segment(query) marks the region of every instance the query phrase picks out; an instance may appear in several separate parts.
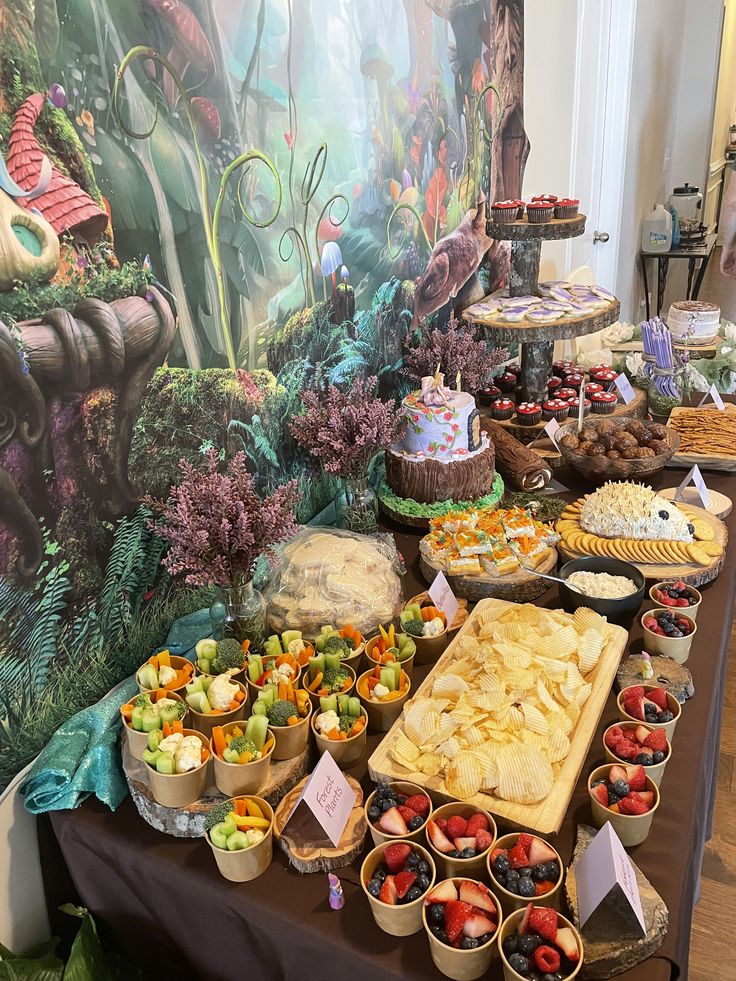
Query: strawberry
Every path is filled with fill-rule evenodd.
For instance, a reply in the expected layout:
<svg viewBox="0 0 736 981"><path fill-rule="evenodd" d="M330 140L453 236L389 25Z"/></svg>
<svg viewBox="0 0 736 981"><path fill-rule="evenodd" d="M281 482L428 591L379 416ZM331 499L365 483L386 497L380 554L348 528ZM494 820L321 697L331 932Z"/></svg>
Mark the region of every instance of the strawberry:
<svg viewBox="0 0 736 981"><path fill-rule="evenodd" d="M519 839L516 845L508 852L509 860L512 868L517 869L529 865L529 856L528 851L524 850Z"/></svg>
<svg viewBox="0 0 736 981"><path fill-rule="evenodd" d="M640 800L650 809L654 805L655 795L653 791L642 790L634 792L636 797Z"/></svg>
<svg viewBox="0 0 736 981"><path fill-rule="evenodd" d="M440 830L444 833L446 832L447 824L447 819L443 818L438 818L435 823Z"/></svg>
<svg viewBox="0 0 736 981"><path fill-rule="evenodd" d="M620 800L618 804L619 812L626 815L640 815L648 812L649 808L635 793L630 793Z"/></svg>
<svg viewBox="0 0 736 981"><path fill-rule="evenodd" d="M650 732L644 742L644 745L654 751L667 752L667 741L666 732L663 730L655 730Z"/></svg>
<svg viewBox="0 0 736 981"><path fill-rule="evenodd" d="M437 824L433 820L429 819L427 823L427 836L434 848L443 853L446 854L454 850L454 843L442 832Z"/></svg>
<svg viewBox="0 0 736 981"><path fill-rule="evenodd" d="M481 813L474 813L469 819L467 823L466 834L468 836L475 836L479 830L488 831L489 827L489 823L487 817Z"/></svg>
<svg viewBox="0 0 736 981"><path fill-rule="evenodd" d="M534 838L533 836L527 833L520 833L517 839L517 845L521 845L522 849L526 852L529 853L531 847L533 842Z"/></svg>
<svg viewBox="0 0 736 981"><path fill-rule="evenodd" d="M378 897L380 901L389 905L396 905L398 900L398 896L394 878L391 874L385 879Z"/></svg>
<svg viewBox="0 0 736 981"><path fill-rule="evenodd" d="M623 736L623 732L620 726L613 726L608 730L606 732L604 738L604 742L607 748L615 752L616 746Z"/></svg>
<svg viewBox="0 0 736 981"><path fill-rule="evenodd" d="M557 921L557 914L554 909L547 907L535 907L531 910L528 921L530 930L538 934L544 939L554 943L558 934Z"/></svg>
<svg viewBox="0 0 736 981"><path fill-rule="evenodd" d="M618 765L613 765L610 769L608 779L611 784L618 780L626 780L626 768Z"/></svg>
<svg viewBox="0 0 736 981"><path fill-rule="evenodd" d="M461 852L466 848L470 848L475 849L476 843L476 837L459 837L454 839L454 846L457 851Z"/></svg>
<svg viewBox="0 0 736 981"><path fill-rule="evenodd" d="M640 685L636 686L630 686L625 689L625 700L627 701L634 698L641 698L645 697L645 690L643 686Z"/></svg>
<svg viewBox="0 0 736 981"><path fill-rule="evenodd" d="M458 892L453 880L444 880L435 887L426 899L426 904L443 904L458 899Z"/></svg>
<svg viewBox="0 0 736 981"><path fill-rule="evenodd" d="M486 934L496 933L497 923L496 919L491 919L483 913L474 911L465 921L462 932L465 937L478 938Z"/></svg>
<svg viewBox="0 0 736 981"><path fill-rule="evenodd" d="M430 799L424 794L416 794L406 799L404 806L410 808L422 817L426 817L430 811Z"/></svg>
<svg viewBox="0 0 736 981"><path fill-rule="evenodd" d="M540 864L548 862L557 861L558 857L556 853L542 838L534 837L529 848L529 853L530 865L534 866Z"/></svg>
<svg viewBox="0 0 736 981"><path fill-rule="evenodd" d="M461 901L451 900L445 905L445 930L450 944L454 944L462 934L465 922L473 913L473 907L469 904Z"/></svg>
<svg viewBox="0 0 736 981"><path fill-rule="evenodd" d="M644 704L644 698L640 696L637 698L629 698L624 703L624 709L628 715L643 722L645 721Z"/></svg>
<svg viewBox="0 0 736 981"><path fill-rule="evenodd" d="M646 786L646 775L643 765L632 765L626 767L626 771L627 775L626 780L629 785L630 790L635 791L645 790Z"/></svg>
<svg viewBox="0 0 736 981"><path fill-rule="evenodd" d="M637 755L640 756L646 756L650 762L653 755L652 750L645 746L640 746Z"/></svg>
<svg viewBox="0 0 736 981"><path fill-rule="evenodd" d="M542 945L535 949L533 956L536 966L541 971L550 974L555 972L560 968L561 958L559 952L555 949L546 945Z"/></svg>
<svg viewBox="0 0 736 981"><path fill-rule="evenodd" d="M482 912L490 913L497 917L497 909L490 891L483 884L470 880L462 880L460 885L459 896L461 901L467 903Z"/></svg>
<svg viewBox="0 0 736 981"><path fill-rule="evenodd" d="M535 896L539 896L544 895L549 892L554 888L555 884L554 882L548 880L544 880L540 882L535 882Z"/></svg>
<svg viewBox="0 0 736 981"><path fill-rule="evenodd" d="M519 935L523 935L527 933L529 929L529 920L532 912L535 907L533 903L529 903L525 910L517 931Z"/></svg>
<svg viewBox="0 0 736 981"><path fill-rule="evenodd" d="M647 738L651 730L643 725L638 725L634 731L634 735L635 737L641 745L644 745Z"/></svg>
<svg viewBox="0 0 736 981"><path fill-rule="evenodd" d="M406 870L399 873L395 876L395 887L398 898L403 899L417 878L417 872Z"/></svg>
<svg viewBox="0 0 736 981"><path fill-rule="evenodd" d="M579 961L580 957L580 953L575 935L569 927L564 927L557 931L556 944L570 961L575 962Z"/></svg>
<svg viewBox="0 0 736 981"><path fill-rule="evenodd" d="M608 791L605 784L601 784L592 789L592 793L595 798L602 806L607 807L608 805Z"/></svg>
<svg viewBox="0 0 736 981"><path fill-rule="evenodd" d="M399 805L397 808L401 816L407 825L414 817L418 816L416 812L412 809L406 805Z"/></svg>
<svg viewBox="0 0 736 981"><path fill-rule="evenodd" d="M508 850L501 848L494 848L491 853L489 857L489 861L493 862L498 855L503 855L508 856Z"/></svg>
<svg viewBox="0 0 736 981"><path fill-rule="evenodd" d="M378 826L384 833L399 836L407 835L408 830L406 822L400 813L397 807L393 807L382 814L378 822Z"/></svg>
<svg viewBox="0 0 736 981"><path fill-rule="evenodd" d="M403 870L406 860L411 852L411 847L407 844L402 842L398 842L388 846L383 854L383 860L392 874Z"/></svg>
<svg viewBox="0 0 736 981"><path fill-rule="evenodd" d="M661 710L666 710L668 706L667 694L666 690L660 687L661 688L654 688L647 693L647 698L658 706Z"/></svg>
<svg viewBox="0 0 736 981"><path fill-rule="evenodd" d="M448 820L446 832L446 836L452 839L465 837L467 828L467 820L460 815L452 815Z"/></svg>
<svg viewBox="0 0 736 981"><path fill-rule="evenodd" d="M489 848L493 841L493 836L488 830L478 829L475 835L475 848L478 853L482 852Z"/></svg>

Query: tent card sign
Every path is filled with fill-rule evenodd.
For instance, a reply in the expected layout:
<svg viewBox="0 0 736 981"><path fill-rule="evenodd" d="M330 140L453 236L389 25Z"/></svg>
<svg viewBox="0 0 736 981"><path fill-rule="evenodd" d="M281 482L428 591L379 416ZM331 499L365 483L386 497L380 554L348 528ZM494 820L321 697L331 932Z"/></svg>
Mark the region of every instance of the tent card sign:
<svg viewBox="0 0 736 981"><path fill-rule="evenodd" d="M721 396L716 387L713 383L698 404L701 406L705 403L708 398L711 398L717 408L721 411L725 411L725 406Z"/></svg>
<svg viewBox="0 0 736 981"><path fill-rule="evenodd" d="M709 502L709 493L702 475L699 469L698 465L694 465L677 488L674 499L676 501L684 501L684 493L685 489L691 482L693 483L702 503L703 508L707 509Z"/></svg>
<svg viewBox="0 0 736 981"><path fill-rule="evenodd" d="M636 933L646 934L646 927L635 869L632 864L610 822L606 822L588 846L575 868L575 875L579 916L581 929L590 921L598 911L616 914Z"/></svg>
<svg viewBox="0 0 736 981"><path fill-rule="evenodd" d="M334 848L338 846L356 800L355 793L330 753L325 751L304 787L285 825L298 823L301 834L318 845L323 839L322 832L327 835Z"/></svg>
<svg viewBox="0 0 736 981"><path fill-rule="evenodd" d="M428 591L428 595L438 609L445 615L446 619L447 627L450 628L454 622L458 611L458 602L443 572L438 573Z"/></svg>
<svg viewBox="0 0 736 981"><path fill-rule="evenodd" d="M627 376L623 373L621 373L616 378L614 383L618 389L625 404L629 404L635 399L635 394L632 386Z"/></svg>

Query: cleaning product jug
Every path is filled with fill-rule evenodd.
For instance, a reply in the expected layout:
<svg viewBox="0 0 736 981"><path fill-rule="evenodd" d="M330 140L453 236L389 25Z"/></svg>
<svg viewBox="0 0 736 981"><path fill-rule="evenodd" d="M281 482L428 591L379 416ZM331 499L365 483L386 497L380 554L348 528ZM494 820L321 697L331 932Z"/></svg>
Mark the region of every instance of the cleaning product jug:
<svg viewBox="0 0 736 981"><path fill-rule="evenodd" d="M658 203L650 214L645 217L642 224L642 251L650 253L664 253L670 250L672 243L672 216L662 203Z"/></svg>

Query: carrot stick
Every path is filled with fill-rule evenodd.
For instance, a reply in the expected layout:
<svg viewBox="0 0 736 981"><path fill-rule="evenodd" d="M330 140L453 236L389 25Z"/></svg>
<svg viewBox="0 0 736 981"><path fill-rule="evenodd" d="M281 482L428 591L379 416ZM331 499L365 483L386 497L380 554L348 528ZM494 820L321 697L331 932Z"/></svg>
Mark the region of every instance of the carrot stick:
<svg viewBox="0 0 736 981"><path fill-rule="evenodd" d="M246 817L246 804L245 800L240 799L236 799L233 803L237 814L242 817Z"/></svg>
<svg viewBox="0 0 736 981"><path fill-rule="evenodd" d="M277 688L278 696L278 700L287 700L287 687L285 683L279 681Z"/></svg>
<svg viewBox="0 0 736 981"><path fill-rule="evenodd" d="M246 639L241 643L241 648L245 656L249 652L250 646L250 639Z"/></svg>
<svg viewBox="0 0 736 981"><path fill-rule="evenodd" d="M203 744L201 752L201 761L202 763L206 762L209 756L209 751Z"/></svg>
<svg viewBox="0 0 736 981"><path fill-rule="evenodd" d="M182 720L175 720L171 725L172 733L183 733L184 728Z"/></svg>
<svg viewBox="0 0 736 981"><path fill-rule="evenodd" d="M323 678L323 672L319 671L316 675L314 679L307 687L310 692L315 692L321 683Z"/></svg>
<svg viewBox="0 0 736 981"><path fill-rule="evenodd" d="M158 657L159 666L171 666L170 657L170 653L167 649L163 651L159 652Z"/></svg>
<svg viewBox="0 0 736 981"><path fill-rule="evenodd" d="M274 740L272 736L269 737L264 743L263 747L262 752L264 756L269 752L274 743Z"/></svg>
<svg viewBox="0 0 736 981"><path fill-rule="evenodd" d="M131 720L133 709L132 703L127 703L121 707L121 713L123 718L127 721Z"/></svg>
<svg viewBox="0 0 736 981"><path fill-rule="evenodd" d="M245 695L241 689L238 689L233 698L233 699L238 705L244 701Z"/></svg>
<svg viewBox="0 0 736 981"><path fill-rule="evenodd" d="M332 730L328 733L328 739L332 741L339 741L341 736L340 730L336 728Z"/></svg>
<svg viewBox="0 0 736 981"><path fill-rule="evenodd" d="M221 758L226 747L226 744L224 732L222 726L215 726L212 731L212 738L216 754Z"/></svg>
<svg viewBox="0 0 736 981"><path fill-rule="evenodd" d="M293 726L299 723L300 719L297 715L291 715L287 720L287 726Z"/></svg>

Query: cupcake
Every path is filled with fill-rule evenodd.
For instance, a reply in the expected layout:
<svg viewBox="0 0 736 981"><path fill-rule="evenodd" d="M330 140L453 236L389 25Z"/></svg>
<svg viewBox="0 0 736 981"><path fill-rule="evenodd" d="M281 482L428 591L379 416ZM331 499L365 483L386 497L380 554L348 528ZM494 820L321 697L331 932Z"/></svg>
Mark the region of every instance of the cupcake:
<svg viewBox="0 0 736 981"><path fill-rule="evenodd" d="M536 201L527 205L527 214L528 222L534 224L547 223L552 220L554 209L554 203L545 201Z"/></svg>
<svg viewBox="0 0 736 981"><path fill-rule="evenodd" d="M558 197L554 195L545 194L532 197L532 203L550 203L554 206L558 201Z"/></svg>
<svg viewBox="0 0 736 981"><path fill-rule="evenodd" d="M562 379L557 376L553 376L548 379L547 386L548 394L551 396L556 394L556 390L559 389L562 384Z"/></svg>
<svg viewBox="0 0 736 981"><path fill-rule="evenodd" d="M492 418L499 420L506 420L510 419L514 411L514 404L509 398L500 398L491 403L491 412Z"/></svg>
<svg viewBox="0 0 736 981"><path fill-rule="evenodd" d="M590 398L593 395L599 392L603 392L603 386L596 382L590 382L584 386L584 392L586 396Z"/></svg>
<svg viewBox="0 0 736 981"><path fill-rule="evenodd" d="M593 413L600 414L609 414L613 412L616 407L618 401L616 393L602 391L592 394L590 400Z"/></svg>
<svg viewBox="0 0 736 981"><path fill-rule="evenodd" d="M580 399L576 397L568 401L570 415L573 417L577 417L579 410ZM590 413L591 407L591 401L585 397L583 400L583 416L586 417Z"/></svg>
<svg viewBox="0 0 736 981"><path fill-rule="evenodd" d="M517 220L518 212L518 203L514 200L507 200L493 203L491 207L491 216L493 221L497 223L509 223Z"/></svg>
<svg viewBox="0 0 736 981"><path fill-rule="evenodd" d="M569 401L569 399L577 397L578 393L578 390L568 387L561 387L555 394L557 398L562 400Z"/></svg>
<svg viewBox="0 0 736 981"><path fill-rule="evenodd" d="M557 219L571 219L577 217L579 206L579 199L563 198L555 201L554 206L554 217Z"/></svg>
<svg viewBox="0 0 736 981"><path fill-rule="evenodd" d="M521 373L521 365L514 363L507 366L506 369L507 372L516 375L514 376L518 379Z"/></svg>
<svg viewBox="0 0 736 981"><path fill-rule="evenodd" d="M553 419L559 422L567 418L569 411L569 404L564 400L557 398L552 398L542 403L542 416L545 421Z"/></svg>
<svg viewBox="0 0 736 981"><path fill-rule="evenodd" d="M533 402L522 402L516 408L517 420L520 425L530 426L539 422L542 416L542 407L539 403Z"/></svg>
<svg viewBox="0 0 736 981"><path fill-rule="evenodd" d="M517 220L521 220L523 218L526 208L525 203L521 200L516 199L513 203L517 205Z"/></svg>
<svg viewBox="0 0 736 981"><path fill-rule="evenodd" d="M571 367L573 363L568 360L560 360L554 362L552 367L553 369L553 374L557 376L563 376L566 369Z"/></svg>
<svg viewBox="0 0 736 981"><path fill-rule="evenodd" d="M511 372L505 372L496 376L493 379L495 385L500 388L501 392L506 394L514 391L517 381L516 375Z"/></svg>
<svg viewBox="0 0 736 981"><path fill-rule="evenodd" d="M562 373L563 381L570 375L573 374L583 376L585 375L585 369L580 365L574 362L568 362Z"/></svg>
<svg viewBox="0 0 736 981"><path fill-rule="evenodd" d="M615 380L617 377L617 373L611 369L606 371L599 371L594 376L595 382L600 383L605 391L611 391L615 386Z"/></svg>
<svg viewBox="0 0 736 981"><path fill-rule="evenodd" d="M603 371L608 371L612 370L612 365L605 363L601 363L589 369L589 373L592 379L597 373Z"/></svg>
<svg viewBox="0 0 736 981"><path fill-rule="evenodd" d="M565 376L565 386L579 390L580 385L584 380L584 374L572 373Z"/></svg>
<svg viewBox="0 0 736 981"><path fill-rule="evenodd" d="M490 405L502 394L500 388L494 385L491 385L486 388L479 391L478 398L481 404L486 405Z"/></svg>

